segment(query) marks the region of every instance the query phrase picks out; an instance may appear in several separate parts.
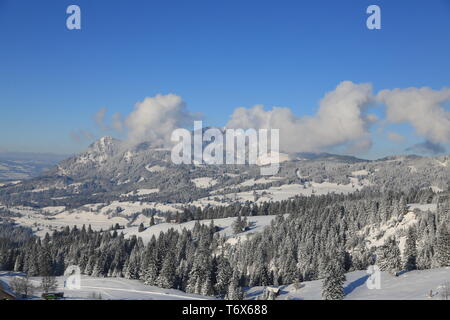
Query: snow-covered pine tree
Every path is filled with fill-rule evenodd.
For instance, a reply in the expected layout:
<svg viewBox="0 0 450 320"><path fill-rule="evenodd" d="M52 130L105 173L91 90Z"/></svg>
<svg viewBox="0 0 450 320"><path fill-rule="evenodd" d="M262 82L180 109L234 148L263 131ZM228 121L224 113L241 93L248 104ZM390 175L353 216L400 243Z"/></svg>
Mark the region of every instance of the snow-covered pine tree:
<svg viewBox="0 0 450 320"><path fill-rule="evenodd" d="M201 294L207 296L211 296L214 294L213 287L211 279L211 275L208 275L204 281L201 290Z"/></svg>
<svg viewBox="0 0 450 320"><path fill-rule="evenodd" d="M242 220L241 215L238 215L235 221L233 222L232 227L234 234L237 234L242 232L244 228L244 221Z"/></svg>
<svg viewBox="0 0 450 320"><path fill-rule="evenodd" d="M243 300L244 298L244 293L242 289L243 288L239 286L239 283L240 273L236 268L233 273L233 274L232 278L228 287L228 291L226 295L226 299L229 300Z"/></svg>
<svg viewBox="0 0 450 320"><path fill-rule="evenodd" d="M148 261L146 265L146 268L143 273L143 279L145 284L150 285L156 285L156 282L158 278L159 273L158 270L157 261L155 256L152 252L148 257Z"/></svg>
<svg viewBox="0 0 450 320"><path fill-rule="evenodd" d="M174 258L172 254L167 254L165 258L158 278L157 281L158 286L164 288L174 288L175 286L176 277L175 272L175 263Z"/></svg>
<svg viewBox="0 0 450 320"><path fill-rule="evenodd" d="M377 264L381 271L387 271L396 276L398 272L402 269L401 258L401 254L395 237L390 237L385 241L384 245L377 250Z"/></svg>
<svg viewBox="0 0 450 320"><path fill-rule="evenodd" d="M323 281L322 288L322 300L342 300L344 297L344 292L343 287L345 279L345 275L344 270L338 261L334 260L329 263L326 268L326 276Z"/></svg>
<svg viewBox="0 0 450 320"><path fill-rule="evenodd" d="M140 255L139 250L137 246L135 246L131 252L131 253L128 259L125 264L124 270L124 274L125 278L130 279L139 279L140 265Z"/></svg>
<svg viewBox="0 0 450 320"><path fill-rule="evenodd" d="M413 270L417 269L417 248L416 244L417 240L417 237L415 229L411 227L408 230L405 247L404 254L404 262L405 260L404 266L405 270Z"/></svg>
<svg viewBox="0 0 450 320"><path fill-rule="evenodd" d="M228 259L223 256L219 258L219 262L217 270L217 280L215 286L216 293L220 295L225 295L226 293L232 277L233 275L233 271L229 262Z"/></svg>
<svg viewBox="0 0 450 320"><path fill-rule="evenodd" d="M440 226L438 230L436 246L436 261L439 267L441 267L450 266L450 232L448 227L446 223L444 221Z"/></svg>
<svg viewBox="0 0 450 320"><path fill-rule="evenodd" d="M186 289L190 293L201 294L203 283L207 277L211 274L211 267L210 252L204 249L195 255L193 265L191 271L190 271Z"/></svg>

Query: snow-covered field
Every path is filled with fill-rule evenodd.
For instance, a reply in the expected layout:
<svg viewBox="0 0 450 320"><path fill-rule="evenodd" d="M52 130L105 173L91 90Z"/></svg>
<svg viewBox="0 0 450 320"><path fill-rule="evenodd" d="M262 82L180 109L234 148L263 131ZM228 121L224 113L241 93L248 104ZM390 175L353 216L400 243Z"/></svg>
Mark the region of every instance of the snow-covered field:
<svg viewBox="0 0 450 320"><path fill-rule="evenodd" d="M409 271L396 277L385 272L381 272L380 289L369 289L366 284L369 275L364 271L355 271L346 274L346 280L344 287L345 299L350 300L436 300L441 300L440 292L444 283L450 281L450 267L437 269ZM281 293L277 299L284 300L321 300L322 280L303 282L298 290L292 285L284 286L280 287ZM256 299L263 291L265 287L252 287L246 293L247 299Z"/></svg>
<svg viewBox="0 0 450 320"><path fill-rule="evenodd" d="M278 187L272 187L265 189L226 194L225 197L226 198L242 202L250 201L254 201L256 193L258 198L257 203L286 200L299 195L307 196L316 195L322 195L332 193L343 194L347 194L361 189L370 183L366 180L360 180L356 178L351 178L351 183L345 185L327 182L319 183L314 182L303 184L285 184ZM263 178L262 179L256 180L251 179L242 183L241 186L251 186L260 183L264 183L273 182L273 181ZM210 197L210 199L215 198L223 199L224 195L218 194ZM197 201L202 204L207 203L207 198L203 198Z"/></svg>
<svg viewBox="0 0 450 320"><path fill-rule="evenodd" d="M93 230L106 230L117 223L120 225L127 225L129 221L126 217L146 209L155 209L165 211L177 212L179 210L172 206L156 203L147 203L124 201L125 202L113 201L109 205L103 204L95 204L85 205L79 208L71 210L67 210L63 207L47 207L39 210L28 207L12 207L10 210L21 214L22 216L13 218L18 224L32 228L38 236L44 236L46 232L51 233L54 229L58 230L67 226L73 227L74 226L80 227L84 225L91 225ZM142 222L149 225L150 218L141 215L135 222L137 225ZM116 216L117 212L121 216Z"/></svg>
<svg viewBox="0 0 450 320"><path fill-rule="evenodd" d="M203 177L199 178L193 179L191 181L194 183L197 188L206 188L214 186L216 183L217 185L217 181L212 178L208 177Z"/></svg>
<svg viewBox="0 0 450 320"><path fill-rule="evenodd" d="M70 290L64 287L64 277L57 277L58 287L55 291L64 292L65 299L79 300L92 299L95 293L96 298L100 295L103 300L199 300L214 299L214 297L210 297L191 294L188 294L179 290L171 289L164 289L152 286L148 286L138 280L132 280L121 278L97 278L85 276L81 276L81 286L80 290ZM15 273L0 272L0 282L7 285L14 277ZM40 282L40 277L31 278L33 285L39 286ZM34 294L35 298L39 298L42 293L38 290Z"/></svg>
<svg viewBox="0 0 450 320"><path fill-rule="evenodd" d="M0 183L0 187L12 185L18 184L22 181L20 180L16 180L18 181L14 181L2 182Z"/></svg>
<svg viewBox="0 0 450 320"><path fill-rule="evenodd" d="M369 289L366 284L369 275L364 271L355 271L346 274L346 280L344 286L345 300L441 300L442 284L450 281L450 267L437 269L409 271L396 277L386 272L381 272L380 289ZM118 278L98 278L81 276L81 290L70 290L63 288L64 277L58 277L58 291L63 291L66 299L91 299L95 294L105 300L176 300L181 299L194 300L215 299L211 297L189 294L178 290L161 288L145 285L141 281ZM321 300L322 280L302 282L297 290L294 285L281 286L278 300ZM263 292L266 287L253 287L246 290L246 299L257 299ZM0 282L7 285L16 273L0 272ZM32 281L35 286L39 285L40 277L33 277ZM35 294L35 298L39 297L41 293L38 289Z"/></svg>
<svg viewBox="0 0 450 320"><path fill-rule="evenodd" d="M425 212L427 211L436 212L437 208L437 204L422 204L412 203L414 204L409 204L407 205L409 210L413 211L414 209L418 209Z"/></svg>
<svg viewBox="0 0 450 320"><path fill-rule="evenodd" d="M148 195L153 193L157 193L159 192L159 188L154 188L150 189L138 189L122 195L123 196L139 196Z"/></svg>
<svg viewBox="0 0 450 320"><path fill-rule="evenodd" d="M244 239L248 236L256 232L261 232L277 216L273 215L268 216L257 216L247 217L248 221L250 224L250 230L241 233L233 237L232 223L237 219L234 217L230 218L216 219L214 221L214 225L219 227L223 230L219 230L219 234L227 237L232 237L231 242L234 242L242 238ZM152 226L141 232L138 232L138 228L137 226L126 228L122 230L126 239L134 235L141 237L145 244L146 243L151 240L152 236L158 237L161 232L167 232L170 228L181 232L183 229L190 230L194 228L196 221L190 221L188 222L179 224L167 223L162 223ZM200 220L199 222L204 225L209 225L212 220Z"/></svg>
<svg viewBox="0 0 450 320"><path fill-rule="evenodd" d="M125 202L114 201L108 205L101 204L86 205L74 210L67 210L63 207L48 207L41 211L27 207L18 207L10 208L11 210L23 214L19 217L13 217L16 223L32 228L36 235L43 238L47 232L51 234L53 230L60 230L67 226L71 227L75 226L80 227L90 225L93 230L107 230L116 223L127 228L120 230L128 237L135 235L142 238L144 242L149 241L153 235L157 238L161 232L166 232L170 229L181 231L184 229L190 230L195 226L195 221L178 224L175 223L157 222L165 220L155 215L156 225L149 227L150 223L150 218L141 214L133 221L132 225L128 226L129 222L127 217L146 208L151 208L166 211L176 212L181 210L172 205L165 205L157 203ZM262 231L276 216L260 216L248 217L248 221L251 225L249 230L238 235L234 238L241 238L256 232ZM227 237L231 236L233 232L231 226L236 218L233 217L214 220L214 224L222 229L219 233ZM139 234L138 228L141 223L148 228ZM200 220L201 224L209 225L212 220ZM115 215L118 211L120 216Z"/></svg>
<svg viewBox="0 0 450 320"><path fill-rule="evenodd" d="M72 213L66 211L53 216L49 216L41 214L37 212L25 214L23 216L14 218L14 219L18 224L32 228L37 236L43 237L47 232L51 233L54 230L58 230L67 226L71 227L75 226L80 227L83 225L91 225L93 230L107 229L117 223L121 225L127 224L128 220L122 217L108 217L107 215L86 211L76 211Z"/></svg>
<svg viewBox="0 0 450 320"><path fill-rule="evenodd" d="M145 168L147 171L152 172L160 172L165 170L167 168L158 165L152 166L147 165Z"/></svg>

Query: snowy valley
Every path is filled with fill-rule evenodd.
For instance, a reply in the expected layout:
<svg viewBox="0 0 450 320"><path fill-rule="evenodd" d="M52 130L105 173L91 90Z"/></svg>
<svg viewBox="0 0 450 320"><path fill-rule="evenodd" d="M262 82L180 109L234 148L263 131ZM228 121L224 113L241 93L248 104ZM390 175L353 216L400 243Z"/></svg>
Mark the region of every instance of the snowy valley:
<svg viewBox="0 0 450 320"><path fill-rule="evenodd" d="M43 275L54 277L54 289L63 290L67 299L101 298L106 299L377 299L441 299L438 294L449 279L450 253L450 229L449 156L434 157L398 156L373 161L328 154L292 154L283 156L278 174L270 177L260 175L259 166L237 165L172 165L169 150L144 143L130 148L117 139L105 137L92 144L85 152L64 160L38 177L22 180L9 180L0 183L0 269L4 271L0 277L6 287L15 274L26 273L30 283L39 283ZM71 265L79 266L85 288L74 292L62 287L64 270ZM375 265L381 269L381 290L368 290L365 283L368 277L365 269Z"/></svg>

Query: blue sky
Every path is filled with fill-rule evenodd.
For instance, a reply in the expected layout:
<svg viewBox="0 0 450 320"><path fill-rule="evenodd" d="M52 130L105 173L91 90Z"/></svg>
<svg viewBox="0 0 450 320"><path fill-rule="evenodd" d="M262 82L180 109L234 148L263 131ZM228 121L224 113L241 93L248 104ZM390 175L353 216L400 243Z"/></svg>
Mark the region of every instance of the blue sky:
<svg viewBox="0 0 450 320"><path fill-rule="evenodd" d="M211 0L173 1L42 0L38 1L0 0L0 150L65 153L78 152L87 146L93 139L75 140L70 134L82 130L98 137L106 134L122 137L125 133L105 132L94 125L93 116L100 108L108 108L108 115L118 112L125 116L131 112L137 102L157 94L173 93L182 97L190 111L203 113L207 125L224 126L237 106L249 108L257 104L290 107L296 116L312 115L316 113L321 98L344 80L360 83L371 83L374 90L428 86L437 90L450 86L450 0L413 1L345 0L339 1ZM425 141L410 124L391 124L381 129L375 124L371 129L374 145L361 157L374 158L395 153L403 153L408 146ZM66 7L71 4L78 4L82 11L82 31L69 31L66 27ZM366 29L366 8L372 4L380 5L382 12L382 30ZM406 137L401 145L385 138L389 130ZM383 118L384 110L374 105L370 111Z"/></svg>

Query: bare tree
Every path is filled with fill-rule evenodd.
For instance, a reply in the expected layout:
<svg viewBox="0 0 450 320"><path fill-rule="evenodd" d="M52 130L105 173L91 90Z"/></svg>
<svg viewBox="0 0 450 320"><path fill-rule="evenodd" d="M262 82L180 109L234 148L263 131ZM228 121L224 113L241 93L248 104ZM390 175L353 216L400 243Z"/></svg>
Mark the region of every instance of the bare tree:
<svg viewBox="0 0 450 320"><path fill-rule="evenodd" d="M22 277L15 277L10 283L10 285L12 289L15 293L20 295L24 298L26 298L34 293L34 292L36 288L35 287L30 280L27 274L26 276Z"/></svg>

